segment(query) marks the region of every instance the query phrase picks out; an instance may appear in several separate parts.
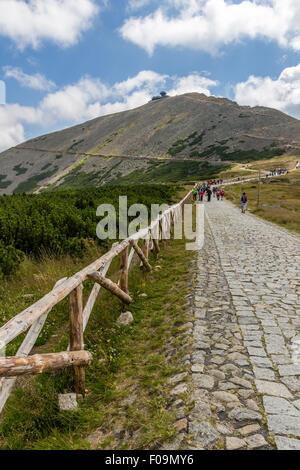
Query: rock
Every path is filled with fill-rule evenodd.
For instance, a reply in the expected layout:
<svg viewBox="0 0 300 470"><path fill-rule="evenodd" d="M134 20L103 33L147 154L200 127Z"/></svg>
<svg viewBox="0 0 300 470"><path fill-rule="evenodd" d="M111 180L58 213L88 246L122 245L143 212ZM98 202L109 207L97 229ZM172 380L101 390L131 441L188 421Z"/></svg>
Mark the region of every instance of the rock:
<svg viewBox="0 0 300 470"><path fill-rule="evenodd" d="M260 426L258 424L254 424L252 425L248 425L238 429L238 430L243 436L247 436L247 435L251 434L260 430Z"/></svg>
<svg viewBox="0 0 300 470"><path fill-rule="evenodd" d="M211 376L204 374L193 374L192 378L195 385L200 388L208 389L212 389L214 386L214 380Z"/></svg>
<svg viewBox="0 0 300 470"><path fill-rule="evenodd" d="M236 450L245 447L245 441L242 439L241 439L234 437L226 437L226 449L229 450Z"/></svg>
<svg viewBox="0 0 300 470"><path fill-rule="evenodd" d="M146 293L141 293L140 295L139 293L139 297L148 297Z"/></svg>
<svg viewBox="0 0 300 470"><path fill-rule="evenodd" d="M299 410L300 410L300 399L293 401L293 405Z"/></svg>
<svg viewBox="0 0 300 470"><path fill-rule="evenodd" d="M246 401L247 408L249 408L251 410L255 411L259 411L259 408L255 401L251 399L250 399Z"/></svg>
<svg viewBox="0 0 300 470"><path fill-rule="evenodd" d="M258 392L263 394L279 396L279 397L288 398L293 398L286 386L280 383L267 381L260 380L256 379L255 382Z"/></svg>
<svg viewBox="0 0 300 470"><path fill-rule="evenodd" d="M252 394L253 396L253 390L238 389L238 394L241 398L246 399L250 397Z"/></svg>
<svg viewBox="0 0 300 470"><path fill-rule="evenodd" d="M123 312L119 317L117 321L117 325L119 326L123 325L127 325L131 324L134 320L133 316L131 312L127 311L128 312Z"/></svg>
<svg viewBox="0 0 300 470"><path fill-rule="evenodd" d="M278 450L300 450L300 440L289 438L279 436L275 436L275 440L276 444Z"/></svg>
<svg viewBox="0 0 300 470"><path fill-rule="evenodd" d="M190 416L193 418L197 419L201 419L210 418L212 414L211 412L211 408L209 404L203 401L199 400L200 401L196 401L193 409L191 412Z"/></svg>
<svg viewBox="0 0 300 470"><path fill-rule="evenodd" d="M168 383L173 384L179 383L184 378L188 376L188 374L187 372L183 372L183 373L178 374L168 379Z"/></svg>
<svg viewBox="0 0 300 470"><path fill-rule="evenodd" d="M265 396L264 395L263 400L264 407L267 413L271 414L275 414L291 416L300 416L300 411L294 406L285 399L284 398L269 396Z"/></svg>
<svg viewBox="0 0 300 470"><path fill-rule="evenodd" d="M213 392L212 395L214 399L223 403L239 402L238 397L237 399L236 395L223 391L215 391L217 392Z"/></svg>
<svg viewBox="0 0 300 470"><path fill-rule="evenodd" d="M78 405L76 395L75 393L69 393L65 394L59 394L58 397L59 407L61 411L73 411L77 409Z"/></svg>
<svg viewBox="0 0 300 470"><path fill-rule="evenodd" d="M209 371L209 374L215 377L219 380L225 380L226 377L224 373L220 371L213 369Z"/></svg>
<svg viewBox="0 0 300 470"><path fill-rule="evenodd" d="M197 363L199 364L193 364L191 368L191 371L194 373L202 373L204 370L204 364Z"/></svg>
<svg viewBox="0 0 300 470"><path fill-rule="evenodd" d="M182 431L186 431L187 429L187 425L188 423L186 418L185 418L178 420L175 424L175 426L178 432L180 433Z"/></svg>
<svg viewBox="0 0 300 470"><path fill-rule="evenodd" d="M299 417L279 415L267 415L267 419L268 427L269 431L274 434L279 434L292 435L300 438L300 415Z"/></svg>
<svg viewBox="0 0 300 470"><path fill-rule="evenodd" d="M227 359L230 360L234 360L232 361L239 360L246 360L247 358L246 356L238 352L236 352L228 354Z"/></svg>
<svg viewBox="0 0 300 470"><path fill-rule="evenodd" d="M229 435L233 433L233 429L230 429L226 426L222 424L216 424L216 428L220 434L227 435Z"/></svg>
<svg viewBox="0 0 300 470"><path fill-rule="evenodd" d="M229 418L239 422L246 421L260 421L262 418L261 414L255 411L250 410L243 408L241 408L237 407L239 408L235 408L228 414Z"/></svg>
<svg viewBox="0 0 300 470"><path fill-rule="evenodd" d="M268 444L267 442L261 434L255 434L255 435L248 437L245 439L248 446L250 450L260 448L264 446L267 446Z"/></svg>
<svg viewBox="0 0 300 470"><path fill-rule="evenodd" d="M226 373L232 372L233 373L237 373L241 370L238 367L232 364L226 364L220 367L220 369Z"/></svg>
<svg viewBox="0 0 300 470"><path fill-rule="evenodd" d="M196 423L198 422L193 422L189 424L189 434L193 434L195 437L195 441L204 447L208 447L209 446L218 439L219 435L218 433L210 423L203 421L204 422Z"/></svg>
<svg viewBox="0 0 300 470"><path fill-rule="evenodd" d="M292 364L288 365L278 365L279 373L282 376L295 376L300 375L300 365L295 364Z"/></svg>
<svg viewBox="0 0 300 470"><path fill-rule="evenodd" d="M188 391L187 384L185 383L181 383L179 384L171 390L170 394L173 396L179 395Z"/></svg>
<svg viewBox="0 0 300 470"><path fill-rule="evenodd" d="M233 390L238 388L238 386L230 382L223 381L225 382L219 382L218 386L219 390L225 391L226 390Z"/></svg>
<svg viewBox="0 0 300 470"><path fill-rule="evenodd" d="M242 378L238 377L232 377L230 380L230 382L232 382L245 388L252 388L252 386L250 382Z"/></svg>

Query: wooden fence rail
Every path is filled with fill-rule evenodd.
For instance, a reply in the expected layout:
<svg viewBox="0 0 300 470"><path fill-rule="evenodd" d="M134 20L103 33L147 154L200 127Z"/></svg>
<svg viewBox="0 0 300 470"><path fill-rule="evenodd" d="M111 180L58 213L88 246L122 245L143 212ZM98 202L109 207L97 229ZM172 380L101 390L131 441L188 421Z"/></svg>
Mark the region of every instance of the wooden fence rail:
<svg viewBox="0 0 300 470"><path fill-rule="evenodd" d="M14 357L0 357L0 413L7 400L16 381L16 377L21 375L36 374L46 371L68 367L72 367L75 393L84 395L85 387L85 367L92 362L92 354L84 350L84 332L100 290L101 286L118 297L125 305L133 301L128 290L128 277L129 269L135 253L141 261L141 268L145 271L150 272L152 268L149 262L149 249L157 257L160 250L159 244L168 236L168 232L172 231L175 223L182 217L182 206L191 199L192 193L191 191L180 202L170 207L160 215L146 228L140 230L126 239L119 243L114 243L109 251L91 264L69 278L65 278L58 281L52 290L36 302L14 317L0 328L0 348L4 347L19 335L29 330L22 344ZM69 295L70 307L70 342L66 352L42 354L29 356L52 308L67 297ZM118 284L105 277L113 259L120 255L120 276ZM84 282L91 278L95 283L86 302L83 307L83 290ZM142 247L138 245L139 240L142 240Z"/></svg>

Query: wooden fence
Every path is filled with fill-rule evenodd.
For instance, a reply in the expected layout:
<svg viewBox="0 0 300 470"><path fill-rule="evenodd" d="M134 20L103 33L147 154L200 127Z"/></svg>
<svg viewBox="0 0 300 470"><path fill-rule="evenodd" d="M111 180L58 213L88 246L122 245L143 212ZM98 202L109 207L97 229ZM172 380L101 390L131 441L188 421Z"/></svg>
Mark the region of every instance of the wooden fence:
<svg viewBox="0 0 300 470"><path fill-rule="evenodd" d="M160 242L166 238L166 233L172 232L175 224L182 216L182 206L192 198L191 190L183 200L169 208L157 217L147 228L143 229L119 243L115 243L108 252L88 266L71 277L59 280L51 291L35 303L14 317L0 328L0 349L4 347L18 336L28 330L25 338L14 357L0 357L0 413L8 398L18 375L38 374L47 371L70 367L73 371L75 393L84 395L85 387L85 367L92 362L92 354L84 350L84 333L101 286L116 296L125 304L133 302L128 290L128 275L130 266L135 252L140 259L143 269L148 272L152 270L149 260L149 249L157 258L160 248ZM67 351L57 353L29 355L39 335L52 308L69 295L70 305L70 343ZM120 256L120 278L118 284L105 277L112 261L116 256ZM92 279L95 283L84 307L83 306L83 284L88 279Z"/></svg>

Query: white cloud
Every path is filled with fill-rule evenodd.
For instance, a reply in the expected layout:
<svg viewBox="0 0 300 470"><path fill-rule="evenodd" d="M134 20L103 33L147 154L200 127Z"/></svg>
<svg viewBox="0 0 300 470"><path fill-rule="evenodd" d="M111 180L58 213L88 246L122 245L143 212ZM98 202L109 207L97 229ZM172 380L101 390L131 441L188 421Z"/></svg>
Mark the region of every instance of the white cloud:
<svg viewBox="0 0 300 470"><path fill-rule="evenodd" d="M24 73L20 68L16 67L8 66L4 66L3 69L5 78L13 78L19 82L21 86L37 90L44 91L49 91L57 87L53 81L49 80L43 75L38 73L31 75Z"/></svg>
<svg viewBox="0 0 300 470"><path fill-rule="evenodd" d="M276 41L281 47L289 47L295 50L300 50L300 0L243 0L238 3L230 0L161 0L159 8L146 16L128 18L120 29L122 37L145 49L150 55L158 45L170 47L182 46L205 51L213 54L217 52L221 46L234 42L258 38Z"/></svg>
<svg viewBox="0 0 300 470"><path fill-rule="evenodd" d="M145 104L156 94L163 89L172 95L193 91L210 94L209 88L214 86L218 83L195 72L185 77L173 77L148 70L143 70L136 75L121 82L117 82L111 86L102 82L100 79L87 76L82 78L76 83L65 87L57 91L48 93L36 107L26 107L15 104L0 106L0 150L4 149L24 141L26 137L26 125L30 124L47 130L55 128L57 129L65 126L79 123L100 116L132 109Z"/></svg>
<svg viewBox="0 0 300 470"><path fill-rule="evenodd" d="M217 86L218 82L210 79L206 77L200 76L196 72L185 77L181 77L175 80L174 86L169 92L170 96L178 95L190 92L195 92L202 93L210 97L210 92L209 88Z"/></svg>
<svg viewBox="0 0 300 470"><path fill-rule="evenodd" d="M270 77L258 77L251 75L247 81L239 83L235 86L235 99L240 105L261 106L273 107L282 111L290 114L297 118L300 118L300 63L297 66L284 69L278 78L273 79Z"/></svg>
<svg viewBox="0 0 300 470"><path fill-rule="evenodd" d="M66 47L73 45L78 41L82 33L91 27L92 21L99 10L95 0L1 0L0 23L0 35L7 37L16 43L18 48L23 49L27 46L31 46L36 49L43 41L48 40L53 42L61 46Z"/></svg>

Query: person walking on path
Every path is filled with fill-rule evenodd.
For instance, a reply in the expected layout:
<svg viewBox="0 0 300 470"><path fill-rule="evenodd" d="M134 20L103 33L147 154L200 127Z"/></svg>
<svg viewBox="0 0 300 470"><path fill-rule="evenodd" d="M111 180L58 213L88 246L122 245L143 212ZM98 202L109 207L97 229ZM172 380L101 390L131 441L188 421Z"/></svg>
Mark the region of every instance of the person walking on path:
<svg viewBox="0 0 300 470"><path fill-rule="evenodd" d="M241 209L242 213L245 213L246 211L248 199L245 192L244 192L241 198Z"/></svg>
<svg viewBox="0 0 300 470"><path fill-rule="evenodd" d="M193 200L196 201L197 197L197 191L194 187L192 191L193 196Z"/></svg>
<svg viewBox="0 0 300 470"><path fill-rule="evenodd" d="M221 199L222 202L225 195L225 191L222 189L220 193Z"/></svg>
<svg viewBox="0 0 300 470"><path fill-rule="evenodd" d="M203 201L204 192L202 188L201 188L199 192L199 201L203 202L201 201Z"/></svg>
<svg viewBox="0 0 300 470"><path fill-rule="evenodd" d="M210 188L208 188L207 191L207 201L210 202L211 200L211 196L212 192Z"/></svg>
<svg viewBox="0 0 300 470"><path fill-rule="evenodd" d="M220 198L220 190L217 188L216 194L217 198L218 202Z"/></svg>

